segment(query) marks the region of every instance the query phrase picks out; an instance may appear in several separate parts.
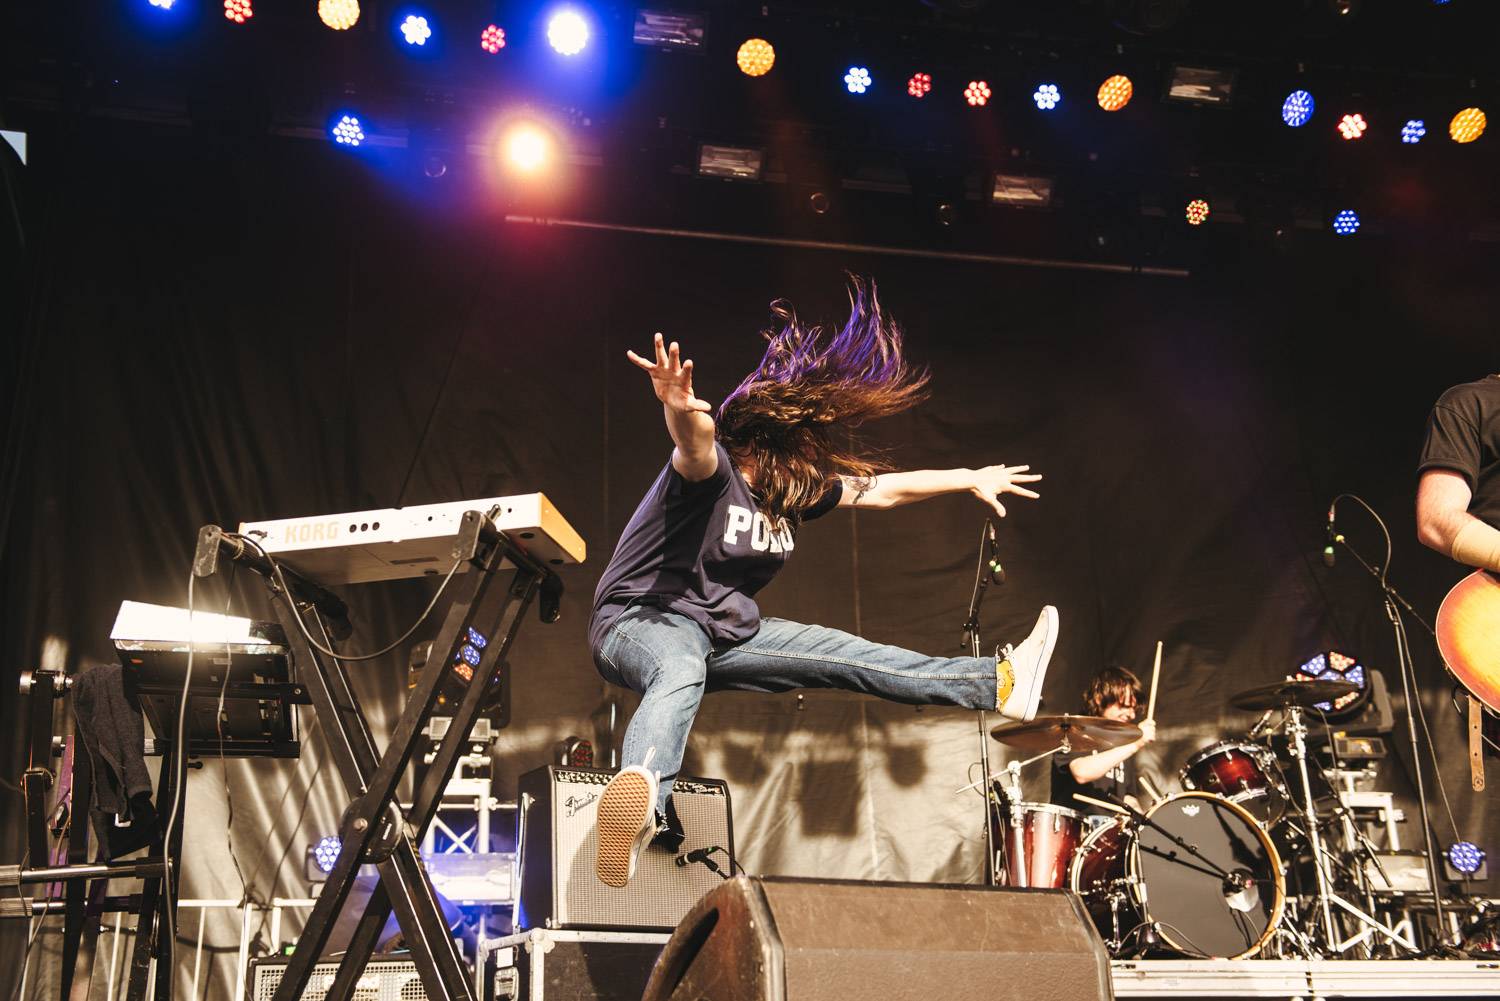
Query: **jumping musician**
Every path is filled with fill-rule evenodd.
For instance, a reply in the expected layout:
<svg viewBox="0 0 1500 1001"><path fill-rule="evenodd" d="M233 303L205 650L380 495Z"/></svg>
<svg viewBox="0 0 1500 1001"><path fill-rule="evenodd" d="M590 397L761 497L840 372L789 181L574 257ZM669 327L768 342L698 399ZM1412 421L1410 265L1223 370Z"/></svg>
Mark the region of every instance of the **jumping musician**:
<svg viewBox="0 0 1500 1001"><path fill-rule="evenodd" d="M754 598L788 560L802 525L838 507L886 509L953 492L970 492L1004 517L1000 496L1038 497L1027 485L1042 478L1025 465L897 472L855 453L848 432L865 421L905 411L923 398L928 376L906 362L901 331L881 310L873 283L851 279L851 317L836 333L802 323L784 300L771 304L781 329L765 333L769 343L759 366L720 404L717 413L692 390L693 363L656 334L653 361L628 352L628 359L649 375L675 449L631 518L598 585L588 636L596 666L608 681L637 691L642 698L623 739L623 768L607 785L598 804L596 872L602 883L625 886L647 842L675 851L683 836L669 799L693 721L706 691L780 692L801 688L838 688L911 704L941 704L996 711L1016 721L1034 717L1059 626L1056 608L1045 605L1028 637L987 657L934 657L874 642L831 628L761 616Z"/></svg>

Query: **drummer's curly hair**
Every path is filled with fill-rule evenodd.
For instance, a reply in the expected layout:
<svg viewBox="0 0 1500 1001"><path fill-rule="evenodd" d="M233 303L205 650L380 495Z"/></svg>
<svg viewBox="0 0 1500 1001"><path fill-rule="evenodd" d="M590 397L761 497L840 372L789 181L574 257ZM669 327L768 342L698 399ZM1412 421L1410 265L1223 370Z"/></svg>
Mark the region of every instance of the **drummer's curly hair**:
<svg viewBox="0 0 1500 1001"><path fill-rule="evenodd" d="M850 318L839 331L803 323L785 299L771 303L777 326L763 333L769 344L759 365L719 406L715 433L728 452L749 471L763 508L774 518L796 517L825 493L831 477L845 476L864 481L891 467L877 456L867 456L850 432L867 421L900 413L925 398L929 373L906 360L901 329L882 311L873 281L849 275Z"/></svg>
<svg viewBox="0 0 1500 1001"><path fill-rule="evenodd" d="M1084 694L1085 711L1089 715L1098 716L1111 705L1125 702L1128 692L1136 704L1141 700L1143 688L1139 678L1131 671L1123 666L1113 665L1099 672L1090 683Z"/></svg>

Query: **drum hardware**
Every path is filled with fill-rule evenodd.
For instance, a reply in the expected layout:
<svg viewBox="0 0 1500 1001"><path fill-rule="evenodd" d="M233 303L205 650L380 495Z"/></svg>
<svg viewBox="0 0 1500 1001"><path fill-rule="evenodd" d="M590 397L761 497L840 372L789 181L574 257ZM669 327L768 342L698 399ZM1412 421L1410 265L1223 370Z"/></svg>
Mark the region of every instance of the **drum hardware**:
<svg viewBox="0 0 1500 1001"><path fill-rule="evenodd" d="M1079 797L1117 816L1114 822L1090 834L1075 858L1070 881L1117 958L1163 951L1195 957L1244 958L1260 953L1275 933L1285 900L1280 858L1266 831L1241 806L1206 792L1188 792L1169 797L1145 813L1116 802Z"/></svg>
<svg viewBox="0 0 1500 1001"><path fill-rule="evenodd" d="M1001 770L956 790L957 794L983 785L987 786L987 864L993 883L1004 885L1061 888L1066 885L1072 854L1083 838L1083 818L1076 810L1050 805L1022 801L1021 770L1055 754L1081 750L1101 750L1127 743L1141 736L1138 726L1098 717L1063 715L998 726L990 734L1005 744L1039 752L1024 760L1012 760Z"/></svg>
<svg viewBox="0 0 1500 1001"><path fill-rule="evenodd" d="M1284 777L1273 753L1259 744L1247 741L1220 741L1194 754L1179 772L1179 777L1185 789L1206 791L1223 797L1249 810L1268 828L1274 827L1284 814L1288 797Z"/></svg>
<svg viewBox="0 0 1500 1001"><path fill-rule="evenodd" d="M995 727L989 734L996 740L1024 751L1095 751L1108 750L1140 739L1142 732L1138 726L1102 717L1065 714L1053 716L1038 717L1030 721L1007 724Z"/></svg>
<svg viewBox="0 0 1500 1001"><path fill-rule="evenodd" d="M1241 883L1234 873L1224 869L1201 852L1197 846L1190 844L1151 819L1149 815L1138 810L1123 801L1101 800L1075 793L1075 798L1097 806L1110 807L1128 817L1135 825L1148 827L1157 831L1178 847L1199 861L1199 866L1176 857L1175 853L1167 853L1155 848L1145 847L1140 850L1199 872L1220 878L1227 887L1232 882Z"/></svg>
<svg viewBox="0 0 1500 1001"><path fill-rule="evenodd" d="M1289 817L1284 820L1286 829L1304 838L1311 853L1315 885L1313 895L1318 923L1322 933L1321 946L1324 955L1338 955L1368 940L1372 934L1379 933L1395 945L1410 952L1417 952L1417 947L1413 941L1336 892L1331 867L1336 867L1345 873L1353 886L1363 889L1368 887L1362 868L1356 864L1352 866L1327 846L1321 829L1324 818L1319 815L1312 788L1307 741L1308 730L1302 701L1316 692L1290 690L1290 682L1276 687L1288 701L1283 726L1288 738L1287 752L1297 763L1296 775L1300 782L1301 801L1290 800L1302 820L1300 825ZM1334 792L1332 814L1325 819L1338 821L1343 827L1346 840L1355 846L1353 850L1375 860L1374 848L1361 834L1342 800L1336 785L1330 785ZM1348 940L1341 940L1333 915L1335 908L1349 915L1365 927ZM1318 682L1319 685L1342 685L1335 682ZM1373 909L1373 897L1365 902ZM1380 864L1377 858L1374 863L1378 870Z"/></svg>
<svg viewBox="0 0 1500 1001"><path fill-rule="evenodd" d="M989 881L995 885L1061 887L1065 885L1068 860L1082 837L1082 819L1078 812L1066 808L1023 801L1020 774L1024 767L1060 752L1067 753L1070 745L1065 734L1062 743L1023 761L1014 759L1002 769L955 791L958 795L988 782L986 797L986 831ZM1028 829L1039 814L1053 813L1055 821L1064 821L1068 831L1059 830L1056 822L1052 833L1038 827L1030 838Z"/></svg>
<svg viewBox="0 0 1500 1001"><path fill-rule="evenodd" d="M1230 702L1233 707L1248 711L1269 711L1294 707L1303 708L1311 707L1321 702L1329 702L1344 695L1358 691L1358 686L1347 682L1312 680L1297 681L1290 679L1242 691L1231 697Z"/></svg>

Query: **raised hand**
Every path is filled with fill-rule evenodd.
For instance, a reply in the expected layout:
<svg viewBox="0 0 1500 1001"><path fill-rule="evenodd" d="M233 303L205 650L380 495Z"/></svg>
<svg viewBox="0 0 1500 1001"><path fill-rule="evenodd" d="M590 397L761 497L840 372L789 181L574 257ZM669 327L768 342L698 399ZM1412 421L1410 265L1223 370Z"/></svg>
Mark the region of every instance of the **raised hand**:
<svg viewBox="0 0 1500 1001"><path fill-rule="evenodd" d="M1006 516L1006 509L998 498L1004 493L1032 499L1040 498L1037 493L1018 484L1035 482L1042 479L1042 475L1029 473L1030 465L1005 466L995 465L974 470L974 481L970 488L973 494L991 506L1000 517Z"/></svg>
<svg viewBox="0 0 1500 1001"><path fill-rule="evenodd" d="M669 409L686 413L712 413L711 404L694 396L692 385L693 361L681 361L679 346L675 341L665 348L662 334L658 332L654 338L655 361L651 362L627 349L627 358L650 376L656 396Z"/></svg>

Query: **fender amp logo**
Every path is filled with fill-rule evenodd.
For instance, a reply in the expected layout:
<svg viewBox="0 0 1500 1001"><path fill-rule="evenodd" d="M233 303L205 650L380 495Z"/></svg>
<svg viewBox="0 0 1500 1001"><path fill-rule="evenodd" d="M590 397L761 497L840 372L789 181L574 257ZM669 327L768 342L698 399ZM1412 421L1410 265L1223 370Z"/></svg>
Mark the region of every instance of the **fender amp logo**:
<svg viewBox="0 0 1500 1001"><path fill-rule="evenodd" d="M294 523L284 527L282 543L287 544L320 541L332 541L339 536L339 521L327 521Z"/></svg>
<svg viewBox="0 0 1500 1001"><path fill-rule="evenodd" d="M581 810L595 802L598 798L597 794L592 792L581 796L577 795L570 795L564 802L568 817L573 817Z"/></svg>

